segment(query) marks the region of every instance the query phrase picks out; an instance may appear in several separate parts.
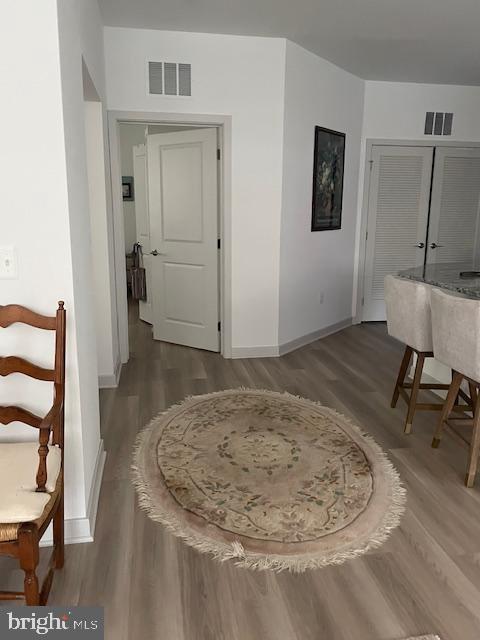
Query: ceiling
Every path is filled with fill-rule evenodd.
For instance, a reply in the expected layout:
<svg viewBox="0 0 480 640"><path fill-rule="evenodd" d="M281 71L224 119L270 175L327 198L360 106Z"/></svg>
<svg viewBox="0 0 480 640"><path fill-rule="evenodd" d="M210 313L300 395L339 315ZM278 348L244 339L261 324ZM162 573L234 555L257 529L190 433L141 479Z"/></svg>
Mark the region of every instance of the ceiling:
<svg viewBox="0 0 480 640"><path fill-rule="evenodd" d="M231 34L284 37L365 79L456 84L480 85L480 0L99 0L105 24L115 26Z"/></svg>

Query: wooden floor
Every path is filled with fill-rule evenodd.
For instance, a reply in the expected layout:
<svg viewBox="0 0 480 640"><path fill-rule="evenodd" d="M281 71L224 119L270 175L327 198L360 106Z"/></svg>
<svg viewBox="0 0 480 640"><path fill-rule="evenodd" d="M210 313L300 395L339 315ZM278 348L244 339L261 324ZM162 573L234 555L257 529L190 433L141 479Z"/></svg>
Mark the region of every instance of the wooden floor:
<svg viewBox="0 0 480 640"><path fill-rule="evenodd" d="M67 546L65 569L55 577L50 603L104 605L106 620L106 638L115 640L391 640L435 632L445 640L479 640L480 634L480 479L476 488L468 491L462 484L467 453L459 438L448 432L439 451L429 448L436 416L418 414L411 437L401 434L405 405L391 411L389 399L401 357L402 346L388 338L383 324L357 325L278 359L225 360L217 354L152 341L148 327L131 313L131 360L122 372L119 389L101 392L102 428L108 456L104 475L94 543ZM296 575L253 572L217 562L183 544L139 511L129 476L130 453L137 432L152 416L189 394L197 394L240 385L292 392L321 402L355 418L386 449L401 474L408 491L408 508L401 525L381 549L346 564ZM10 586L22 578L9 562L0 564L0 578Z"/></svg>

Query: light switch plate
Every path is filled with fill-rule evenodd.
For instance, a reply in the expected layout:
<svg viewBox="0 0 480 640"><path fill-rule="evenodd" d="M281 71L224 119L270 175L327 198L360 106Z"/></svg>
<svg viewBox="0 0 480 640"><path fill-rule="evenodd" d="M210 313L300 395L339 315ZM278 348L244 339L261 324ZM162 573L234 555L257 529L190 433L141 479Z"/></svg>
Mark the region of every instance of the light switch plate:
<svg viewBox="0 0 480 640"><path fill-rule="evenodd" d="M18 277L17 263L16 252L14 247L3 246L2 248L0 245L0 279L14 279Z"/></svg>

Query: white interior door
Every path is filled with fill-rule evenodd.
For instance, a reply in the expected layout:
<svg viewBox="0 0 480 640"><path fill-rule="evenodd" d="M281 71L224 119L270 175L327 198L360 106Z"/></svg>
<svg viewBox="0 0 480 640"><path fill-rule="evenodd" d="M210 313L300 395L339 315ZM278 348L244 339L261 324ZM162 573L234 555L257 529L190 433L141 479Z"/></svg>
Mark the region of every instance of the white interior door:
<svg viewBox="0 0 480 640"><path fill-rule="evenodd" d="M372 150L369 196L362 321L385 321L384 288L384 275L424 264L433 156L433 147L397 146L375 145Z"/></svg>
<svg viewBox="0 0 480 640"><path fill-rule="evenodd" d="M214 351L219 351L218 310L218 250L217 133L215 128L151 135L147 137L148 190L150 221L150 247L154 254L151 260L152 279L153 329L154 339L166 341Z"/></svg>
<svg viewBox="0 0 480 640"><path fill-rule="evenodd" d="M435 155L434 170L428 239L427 263L462 262L470 263L474 259L479 257L479 212L480 190L480 148L465 148L437 147Z"/></svg>
<svg viewBox="0 0 480 640"><path fill-rule="evenodd" d="M146 145L144 144L133 146L133 161L135 204L136 236L136 240L142 247L144 265L146 272L147 301L139 300L139 316L141 320L151 324L153 323L153 316L151 298L151 266L150 245L150 236L148 202L147 166Z"/></svg>

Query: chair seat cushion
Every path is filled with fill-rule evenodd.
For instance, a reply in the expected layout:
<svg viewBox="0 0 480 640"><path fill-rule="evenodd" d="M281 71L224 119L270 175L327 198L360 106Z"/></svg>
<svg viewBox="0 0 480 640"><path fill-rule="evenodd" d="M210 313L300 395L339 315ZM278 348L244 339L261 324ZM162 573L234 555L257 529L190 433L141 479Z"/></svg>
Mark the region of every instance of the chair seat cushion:
<svg viewBox="0 0 480 640"><path fill-rule="evenodd" d="M49 452L47 458L47 480L45 493L36 492L36 475L39 463L38 442L23 442L21 443L0 443L0 523L19 523L32 521L40 517L50 498L50 494L54 491L61 467L61 450L56 446L49 446Z"/></svg>

